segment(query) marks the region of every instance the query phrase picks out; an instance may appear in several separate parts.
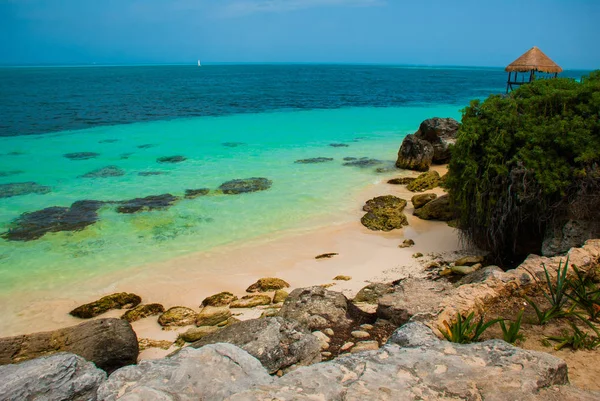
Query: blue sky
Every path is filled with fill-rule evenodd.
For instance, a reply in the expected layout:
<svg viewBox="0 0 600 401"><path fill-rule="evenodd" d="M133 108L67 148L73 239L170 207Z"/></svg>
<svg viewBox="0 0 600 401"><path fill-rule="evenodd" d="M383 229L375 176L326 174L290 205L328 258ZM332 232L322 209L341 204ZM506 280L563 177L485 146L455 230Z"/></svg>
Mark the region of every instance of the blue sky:
<svg viewBox="0 0 600 401"><path fill-rule="evenodd" d="M504 66L535 44L564 68L600 68L600 0L269 0L0 0L0 64L55 64L88 63L111 64L134 63L192 63L199 58L205 62L301 62L380 63L434 65Z"/></svg>

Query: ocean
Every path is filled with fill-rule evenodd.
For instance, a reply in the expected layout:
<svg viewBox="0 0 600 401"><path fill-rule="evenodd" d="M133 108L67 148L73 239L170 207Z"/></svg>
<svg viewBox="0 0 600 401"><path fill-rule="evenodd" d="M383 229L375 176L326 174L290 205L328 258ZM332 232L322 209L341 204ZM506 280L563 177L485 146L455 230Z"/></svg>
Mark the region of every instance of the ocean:
<svg viewBox="0 0 600 401"><path fill-rule="evenodd" d="M274 236L291 229L312 228L345 221L348 211L355 207L353 197L364 187L394 173L394 161L404 135L416 131L421 121L434 116L460 118L460 110L472 100L505 91L506 76L502 69L342 65L281 65L264 65L29 67L0 69L0 295L8 296L13 292L57 291L108 273L265 236ZM232 193L222 184L241 179L255 179L249 183L261 191ZM567 71L563 76L579 77L585 72Z"/></svg>

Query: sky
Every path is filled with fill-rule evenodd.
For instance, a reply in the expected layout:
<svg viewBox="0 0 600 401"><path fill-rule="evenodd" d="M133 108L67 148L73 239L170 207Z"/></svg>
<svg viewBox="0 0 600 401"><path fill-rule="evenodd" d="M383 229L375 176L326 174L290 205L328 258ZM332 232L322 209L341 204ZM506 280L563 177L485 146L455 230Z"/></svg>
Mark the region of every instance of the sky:
<svg viewBox="0 0 600 401"><path fill-rule="evenodd" d="M0 65L43 64L120 64L195 63L198 58L205 64L212 62L301 62L481 66L505 66L533 46L537 46L562 67L568 69L600 69L600 0L201 0L0 0Z"/></svg>

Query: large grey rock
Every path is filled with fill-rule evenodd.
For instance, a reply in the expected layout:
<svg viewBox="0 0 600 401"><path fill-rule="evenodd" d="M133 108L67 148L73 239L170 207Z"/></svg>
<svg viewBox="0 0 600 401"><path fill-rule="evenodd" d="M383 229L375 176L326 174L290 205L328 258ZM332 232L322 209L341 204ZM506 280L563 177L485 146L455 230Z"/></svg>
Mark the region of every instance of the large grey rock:
<svg viewBox="0 0 600 401"><path fill-rule="evenodd" d="M238 346L259 360L271 374L293 365L308 365L321 360L319 339L311 334L297 322L278 317L268 317L266 318L252 319L236 323L219 331L205 336L201 339L191 344L191 347L198 348L211 344L220 343L230 343Z"/></svg>
<svg viewBox="0 0 600 401"><path fill-rule="evenodd" d="M551 399L593 399L597 394L568 387L567 366L562 360L544 353L523 350L498 340L466 345L459 345L433 339L430 329L416 323L409 329L427 336L431 341L427 346L405 347L389 344L377 351L364 352L338 358L332 361L298 369L268 385L258 386L230 397L230 401L267 400L416 400L545 400L554 393L564 397Z"/></svg>
<svg viewBox="0 0 600 401"><path fill-rule="evenodd" d="M438 164L448 163L451 155L450 153L449 146L455 143L459 126L459 122L451 118L440 118L437 117L425 120L420 125L419 129L414 135L420 139L429 142L433 147L434 151L432 159L433 163Z"/></svg>
<svg viewBox="0 0 600 401"><path fill-rule="evenodd" d="M76 354L96 364L96 366L110 373L114 370L127 365L136 363L139 350L137 337L130 324L125 320L110 318L89 321L76 326L52 331L4 338L0 338L0 365L19 362L59 352L68 352Z"/></svg>
<svg viewBox="0 0 600 401"><path fill-rule="evenodd" d="M291 320L297 321L311 331L332 328L335 332L338 327L343 328L347 327L356 322L366 323L370 320L368 315L363 312L353 304L341 293L327 290L318 286L313 287L302 288L292 291L286 299L278 315Z"/></svg>
<svg viewBox="0 0 600 401"><path fill-rule="evenodd" d="M188 347L171 357L155 360L142 361L136 366L126 367L114 372L98 391L98 399L102 401L143 401L147 400L174 401L221 400L252 387L270 384L273 380L258 360L239 348L230 344L216 344L197 349Z"/></svg>
<svg viewBox="0 0 600 401"><path fill-rule="evenodd" d="M411 134L406 136L402 143L398 153L398 157L396 163L396 167L404 169L419 171L428 171L434 155L434 148L430 143Z"/></svg>
<svg viewBox="0 0 600 401"><path fill-rule="evenodd" d="M0 399L6 401L38 400L42 401L96 401L96 390L106 378L106 373L98 369L91 363L76 355L65 353L61 353L16 364L0 366Z"/></svg>

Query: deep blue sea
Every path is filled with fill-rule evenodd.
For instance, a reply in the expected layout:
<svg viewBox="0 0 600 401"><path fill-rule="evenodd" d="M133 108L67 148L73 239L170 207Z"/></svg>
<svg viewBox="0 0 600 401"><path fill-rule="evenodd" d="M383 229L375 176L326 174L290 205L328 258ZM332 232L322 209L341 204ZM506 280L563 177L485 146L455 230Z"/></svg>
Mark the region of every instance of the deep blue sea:
<svg viewBox="0 0 600 401"><path fill-rule="evenodd" d="M472 99L505 92L506 73L501 69L479 68L423 68L394 66L304 65L117 66L0 68L0 294L10 298L10 293L60 290L105 273L276 233L297 227L326 224L356 206L352 197L362 188L392 174L396 154L404 136L415 131L422 120L435 116L460 118L460 111ZM221 186L229 180L263 178L258 184L269 182L262 191L228 195ZM567 71L562 76L578 78L585 72ZM319 157L322 163L296 162Z"/></svg>

